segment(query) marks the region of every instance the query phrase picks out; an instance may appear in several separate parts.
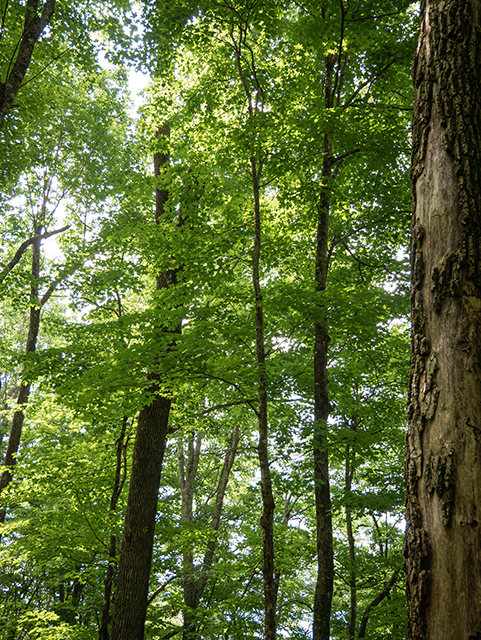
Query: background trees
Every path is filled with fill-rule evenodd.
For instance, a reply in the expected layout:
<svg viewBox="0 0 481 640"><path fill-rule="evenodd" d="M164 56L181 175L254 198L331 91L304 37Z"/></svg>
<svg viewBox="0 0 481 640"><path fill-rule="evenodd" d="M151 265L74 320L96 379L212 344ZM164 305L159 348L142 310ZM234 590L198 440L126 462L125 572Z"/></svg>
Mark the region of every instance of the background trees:
<svg viewBox="0 0 481 640"><path fill-rule="evenodd" d="M404 607L400 569L403 413L406 373L406 249L408 121L411 107L409 76L414 10L398 2L284 4L222 1L202 4L162 2L143 5L143 39L125 53L150 67L152 81L142 112L134 124L126 114L124 78L116 68L92 74L95 60L72 57L70 68L49 67L51 82L63 87L48 114L18 125L32 155L12 170L16 142L6 119L4 164L10 177L5 197L16 217L4 216L5 263L32 234L27 206L29 185L50 184L65 205L52 204L48 229L68 225L53 255L43 255L41 276L29 273L30 244L3 282L2 326L6 326L2 358L5 425L10 417L18 379L32 387L12 482L0 497L7 512L2 535L3 585L1 604L6 637L103 637L120 633L126 589L143 613L130 616L129 638L225 638L260 637L323 638L404 637ZM151 514L141 528L126 503L139 484L133 471L146 415L155 416L159 405L165 407L161 438L165 453L154 460L155 487L148 499ZM25 358L17 336L30 307L39 310L30 288L55 282L62 278L43 310L36 352ZM151 527L151 542L143 543L148 560L143 568L145 588L132 590L127 542ZM127 32L128 6L124 19L96 22L111 53ZM146 431L157 436L159 424L153 420Z"/></svg>

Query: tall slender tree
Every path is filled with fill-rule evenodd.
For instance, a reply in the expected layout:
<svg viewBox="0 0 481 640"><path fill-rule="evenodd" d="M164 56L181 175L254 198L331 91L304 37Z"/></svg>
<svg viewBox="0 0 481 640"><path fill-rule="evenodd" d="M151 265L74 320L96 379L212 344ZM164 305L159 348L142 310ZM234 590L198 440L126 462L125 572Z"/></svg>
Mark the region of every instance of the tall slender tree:
<svg viewBox="0 0 481 640"><path fill-rule="evenodd" d="M143 640L144 629L147 606L154 533L161 473L166 444L172 395L168 392L168 381L157 370L148 374L150 395L139 415L133 455L129 492L119 563L119 567L112 623L112 640ZM155 190L155 214L156 224L160 225L167 211L169 194L166 184L166 172L169 161L168 142L170 131L169 123L165 123L157 132L161 150L154 155L154 173L159 182ZM166 269L156 276L156 292L174 286L177 280L177 269ZM161 336L167 329L163 326L158 326L157 331ZM174 328L174 333L180 333L180 322ZM165 343L161 337L160 344Z"/></svg>
<svg viewBox="0 0 481 640"><path fill-rule="evenodd" d="M419 42L414 61L413 77L416 96L413 131L412 182L414 207L412 222L412 343L406 469L406 515L408 524L405 547L410 638L418 640L481 638L481 549L480 545L481 471L481 284L480 250L481 244L481 2L477 0L427 0L422 3Z"/></svg>

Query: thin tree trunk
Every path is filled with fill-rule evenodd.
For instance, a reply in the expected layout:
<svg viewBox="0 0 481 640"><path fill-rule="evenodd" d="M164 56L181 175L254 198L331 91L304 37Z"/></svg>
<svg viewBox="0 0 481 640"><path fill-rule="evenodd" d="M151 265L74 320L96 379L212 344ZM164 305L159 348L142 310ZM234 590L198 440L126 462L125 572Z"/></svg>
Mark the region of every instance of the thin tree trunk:
<svg viewBox="0 0 481 640"><path fill-rule="evenodd" d="M327 422L330 410L327 385L328 381L327 372L329 339L327 322L325 318L314 323L314 428L313 449L317 537L316 541L317 553L317 579L314 599L313 640L329 640L330 632L330 621L333 585L333 548L327 429ZM321 194L318 205L318 219L316 243L315 284L318 293L325 291L327 281L328 263L328 234L331 180L333 158L329 137L326 133L324 139ZM319 304L319 317L325 316L325 308ZM327 64L326 77L332 77L332 68ZM329 94L329 85L326 90Z"/></svg>
<svg viewBox="0 0 481 640"><path fill-rule="evenodd" d="M348 542L350 568L349 566L349 573L350 605L348 624L348 636L350 640L354 640L356 627L357 603L357 595L356 572L355 564L356 560L355 540L353 532L352 521L352 510L349 501L355 469L354 463L355 459L355 452L351 452L350 444L347 443L345 453L345 496L347 500L345 507L346 517L346 526ZM356 416L350 420L350 426L353 431L356 431L357 423Z"/></svg>
<svg viewBox="0 0 481 640"><path fill-rule="evenodd" d="M390 579L385 586L381 591L367 606L364 611L357 636L358 640L365 637L367 625L369 620L370 614L373 608L379 605L389 594L392 588L395 586L397 578L400 572L400 568L393 573Z"/></svg>
<svg viewBox="0 0 481 640"><path fill-rule="evenodd" d="M257 412L259 433L258 448L259 465L261 474L261 490L263 507L260 522L263 532L263 563L264 611L264 640L275 640L277 627L276 610L280 576L274 569L275 552L274 545L274 518L275 504L273 495L269 461L268 434L268 402L264 332L263 299L260 277L260 267L262 236L260 206L260 181L263 169L263 153L262 144L257 140L259 116L264 107L264 93L259 81L251 49L246 45L247 23L244 28L239 28L239 38L237 42L231 32L232 43L236 56L238 73L244 88L252 130L253 141L251 146L250 169L254 210L254 244L252 256L252 280L255 303L256 358L257 370L258 404ZM243 48L249 51L247 58L250 62L250 77L243 71Z"/></svg>
<svg viewBox="0 0 481 640"><path fill-rule="evenodd" d="M117 542L117 535L111 534L109 545L108 562L109 562L104 580L104 597L101 621L99 632L99 640L109 640L109 633L111 598L114 578L116 570ZM126 451L128 440L125 440L126 430L128 419L124 417L122 423L121 431L116 443L116 466L114 482L109 508L110 513L115 512L126 479L127 469Z"/></svg>
<svg viewBox="0 0 481 640"><path fill-rule="evenodd" d="M151 381L150 390L153 399L141 409L139 417L133 456L129 490L119 564L111 633L112 640L143 640L148 600L148 591L153 549L155 522L162 465L166 443L171 402L171 397L162 395L162 380L158 373L151 373L147 378ZM166 189L156 188L156 221L160 223L169 194ZM157 277L157 291L170 286L176 283L177 270L168 270ZM160 178L169 160L168 153L157 153L154 157L154 168L156 177ZM158 133L166 140L169 136L169 127L166 123ZM180 323L175 331L180 333Z"/></svg>
<svg viewBox="0 0 481 640"><path fill-rule="evenodd" d="M30 311L28 332L25 350L27 355L35 352L39 330L41 306L39 300L39 290L38 285L40 270L41 238L40 240L41 225L35 226L34 235L35 239L32 243L31 279L30 300ZM5 469L0 477L0 494L8 485L12 478L12 470L16 463L16 457L18 452L24 421L24 408L28 401L30 393L30 384L22 381L20 387L16 403L18 408L13 415L7 447L3 464ZM3 507L0 512L0 523L4 523L6 511Z"/></svg>
<svg viewBox="0 0 481 640"><path fill-rule="evenodd" d="M199 636L198 626L199 620L195 610L198 608L200 600L204 592L207 581L213 562L216 544L216 534L220 527L223 502L229 477L235 458L239 441L239 428L235 427L232 433L230 446L225 455L217 487L211 523L212 536L208 541L202 565L195 571L192 552L184 553L183 560L183 578L184 600L184 619L183 640L196 640ZM182 507L181 505L182 520L187 523L193 523L193 497L196 474L199 462L201 439L199 435L195 447L193 437L189 441L189 452L187 464L185 467L183 449L179 449L179 482L181 489Z"/></svg>
<svg viewBox="0 0 481 640"><path fill-rule="evenodd" d="M406 520L405 562L407 575L408 635L411 640L481 640L481 511L481 253L481 0L427 0L422 3L420 38L412 72L416 95L413 128L412 179L413 183L412 256L412 326L411 371L406 462Z"/></svg>
<svg viewBox="0 0 481 640"><path fill-rule="evenodd" d="M202 437L199 433L195 439L195 432L189 433L187 463L185 463L183 446L180 442L179 455L179 483L181 491L181 521L187 524L193 524L193 500L195 483L200 457ZM184 621L183 640L189 640L196 637L196 621L195 610L198 604L197 589L197 580L195 573L193 547L189 545L189 549L184 549L182 559L184 608L183 617Z"/></svg>
<svg viewBox="0 0 481 640"><path fill-rule="evenodd" d="M23 31L15 61L10 61L11 68L4 82L0 82L0 130L2 127L6 116L8 112L14 104L17 95L30 64L35 46L42 32L49 23L54 13L55 7L55 0L47 0L43 6L41 14L38 13L39 0L27 0L25 10L25 15Z"/></svg>
<svg viewBox="0 0 481 640"><path fill-rule="evenodd" d="M255 311L256 345L258 377L258 424L259 428L258 453L261 476L261 488L263 507L260 522L263 532L263 575L265 610L264 623L264 640L275 640L277 624L276 617L277 597L279 585L279 574L275 572L274 563L275 558L274 539L274 513L275 507L270 472L268 442L268 405L263 310L262 306L263 302L259 271L261 250L261 236L259 170L257 170L256 161L252 157L251 162L253 181L254 207L254 247L252 261L252 276L256 307Z"/></svg>

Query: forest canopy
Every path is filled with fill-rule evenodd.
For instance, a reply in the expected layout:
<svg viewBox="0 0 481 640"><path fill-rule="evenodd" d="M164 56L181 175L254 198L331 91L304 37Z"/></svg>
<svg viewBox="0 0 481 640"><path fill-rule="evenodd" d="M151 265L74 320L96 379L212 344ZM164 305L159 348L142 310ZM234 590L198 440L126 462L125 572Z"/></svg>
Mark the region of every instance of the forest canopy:
<svg viewBox="0 0 481 640"><path fill-rule="evenodd" d="M87 2L0 0L0 98L5 112L0 131L0 381L0 435L3 469L0 484L0 640L120 640L283 638L400 640L406 637L406 611L402 563L406 397L409 372L409 272L411 69L419 22L417 4L398 0L285 0L174 0ZM140 108L133 110L130 78L136 70L150 77Z"/></svg>

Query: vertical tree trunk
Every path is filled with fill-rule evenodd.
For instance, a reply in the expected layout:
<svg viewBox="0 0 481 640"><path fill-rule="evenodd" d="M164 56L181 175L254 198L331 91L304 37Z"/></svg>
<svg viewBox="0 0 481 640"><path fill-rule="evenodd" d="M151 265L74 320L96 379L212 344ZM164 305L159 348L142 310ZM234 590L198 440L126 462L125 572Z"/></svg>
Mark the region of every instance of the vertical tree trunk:
<svg viewBox="0 0 481 640"><path fill-rule="evenodd" d="M319 301L317 320L314 325L314 351L313 355L314 375L314 427L313 450L315 490L316 518L317 579L314 597L313 630L313 640L329 640L334 573L331 504L329 473L328 440L327 423L330 411L327 377L329 337L325 306ZM330 205L334 161L330 136L325 133L323 143L323 158L321 174L321 189L317 205L318 217L316 237L315 276L315 288L318 295L326 290L329 264L328 241ZM333 84L336 55L330 54L325 58L324 101L326 109L332 109L335 103L336 88Z"/></svg>
<svg viewBox="0 0 481 640"><path fill-rule="evenodd" d="M351 451L351 447L348 442L345 449L345 496L347 500L345 507L346 519L346 527L348 542L350 567L349 568L349 577L350 603L348 625L348 636L349 640L354 640L355 636L357 611L357 591L356 570L355 566L356 558L355 540L353 531L352 520L352 509L349 500L352 488L355 468L355 451ZM357 429L357 419L354 415L349 422L351 429L355 432Z"/></svg>
<svg viewBox="0 0 481 640"><path fill-rule="evenodd" d="M171 397L162 395L162 380L156 372L147 376L151 382L150 389L152 396L151 402L143 407L139 415L133 457L129 491L120 556L111 633L112 640L143 640L148 600L148 591L153 548L155 522L162 465L166 443L171 402ZM156 188L156 221L160 222L168 197L167 189ZM157 291L176 283L177 270L168 270L157 277ZM168 153L157 153L154 157L154 168L156 177L160 177L169 160ZM169 126L165 124L158 134L166 140L169 135ZM180 333L180 324L175 331Z"/></svg>
<svg viewBox="0 0 481 640"><path fill-rule="evenodd" d="M34 231L34 240L32 244L32 253L31 272L30 305L29 325L25 351L27 355L35 352L40 324L41 304L39 300L39 286L41 241L40 237L42 226L36 225ZM7 447L3 464L5 469L0 478L0 494L8 485L12 478L12 470L16 463L16 457L18 452L24 421L24 408L28 401L30 393L30 384L22 381L20 387L16 403L18 408L13 415ZM0 523L5 522L5 507L0 510Z"/></svg>
<svg viewBox="0 0 481 640"><path fill-rule="evenodd" d="M328 393L327 363L329 340L327 321L324 307L319 305L319 317L314 326L314 428L313 447L316 517L317 579L314 600L313 631L313 640L329 640L330 621L333 585L333 548L327 429L327 420L330 412ZM316 243L315 286L318 294L326 289L328 265L328 228L330 197L330 183L332 168L332 154L329 136L325 135L324 140L321 195L318 204L318 219Z"/></svg>
<svg viewBox="0 0 481 640"><path fill-rule="evenodd" d="M116 534L112 534L110 538L108 558L109 562L104 580L104 597L101 621L99 632L99 640L109 640L109 631L110 617L111 599L113 584L116 568L117 545L118 543ZM109 508L110 513L115 512L126 478L127 470L126 451L129 438L125 439L128 417L124 417L122 423L121 431L116 443L116 466L114 482Z"/></svg>
<svg viewBox="0 0 481 640"><path fill-rule="evenodd" d="M211 523L212 536L207 543L202 564L195 572L193 553L184 551L183 562L184 618L183 633L183 640L197 640L199 636L199 617L196 612L205 589L209 573L212 567L216 543L216 534L220 528L223 503L229 477L237 451L240 436L238 427L234 427L231 438L231 445L225 455L216 491ZM181 507L182 521L188 523L193 523L193 497L196 477L201 451L201 437L199 434L195 447L193 436L189 441L189 453L187 463L185 466L182 444L179 453L179 481L182 503Z"/></svg>
<svg viewBox="0 0 481 640"><path fill-rule="evenodd" d="M252 255L252 279L255 307L256 356L257 372L258 406L257 412L259 435L257 448L261 475L261 489L263 509L260 519L260 524L263 531L263 563L264 611L264 640L275 640L277 627L276 611L280 576L275 570L274 525L275 504L273 495L269 459L268 434L268 385L267 380L264 330L263 297L260 276L262 237L260 198L260 184L265 156L261 141L257 139L260 132L259 116L264 110L264 92L259 80L252 51L245 39L249 29L246 21L245 27L239 27L239 38L238 42L231 34L233 48L235 52L238 72L245 92L253 139L250 160L250 173L252 188L254 221L254 243ZM243 71L243 62L244 50L249 52L246 59L250 60L249 76Z"/></svg>
<svg viewBox="0 0 481 640"><path fill-rule="evenodd" d="M263 508L260 521L263 532L263 575L265 610L264 621L264 640L275 640L276 636L277 622L276 618L277 598L280 575L275 571L274 562L275 558L274 539L274 516L275 504L273 495L269 461L268 440L268 406L263 309L263 298L260 283L261 230L260 209L260 197L259 180L261 169L257 167L255 158L251 158L253 182L254 208L254 245L252 261L252 274L256 308L255 309L256 345L258 377L258 425L259 429L258 450L259 463L261 474L261 488Z"/></svg>
<svg viewBox="0 0 481 640"><path fill-rule="evenodd" d="M481 237L481 0L426 0L422 6L420 38L413 69L416 97L413 127L413 154L412 165L413 199L412 291L411 298L412 324L411 367L406 463L406 505L407 529L405 547L409 625L409 638L419 640L481 640L481 388L481 280L480 259Z"/></svg>

